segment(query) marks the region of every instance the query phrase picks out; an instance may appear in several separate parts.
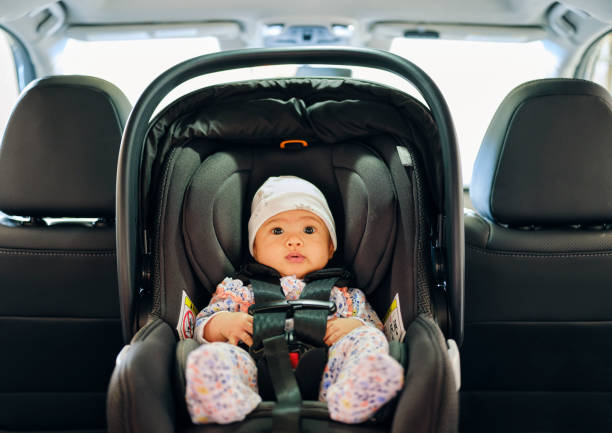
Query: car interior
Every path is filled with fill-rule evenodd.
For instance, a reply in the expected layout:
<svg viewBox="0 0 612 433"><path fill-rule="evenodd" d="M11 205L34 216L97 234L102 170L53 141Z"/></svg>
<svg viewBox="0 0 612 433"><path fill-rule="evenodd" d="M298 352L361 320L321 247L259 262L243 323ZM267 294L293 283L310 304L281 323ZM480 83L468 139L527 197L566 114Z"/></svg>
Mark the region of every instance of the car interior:
<svg viewBox="0 0 612 433"><path fill-rule="evenodd" d="M612 164L612 4L607 0L467 0L302 3L222 1L25 0L0 2L0 88L0 340L5 348L0 363L0 432L311 432L612 432L612 304L610 275L612 203L607 193ZM239 274L250 257L246 229L253 194L268 176L296 175L315 183L324 193L336 218L339 246L330 266L344 268L383 321L391 355L404 367L404 385L400 393L363 424L332 422L326 403L316 400L321 369L307 352L292 368L281 356L266 354L267 370L259 375L262 402L244 421L225 425L191 423L185 402L185 364L198 345L193 338L194 315L209 302L223 276ZM317 308L305 301L283 307L283 320ZM257 320L272 317L263 308Z"/></svg>

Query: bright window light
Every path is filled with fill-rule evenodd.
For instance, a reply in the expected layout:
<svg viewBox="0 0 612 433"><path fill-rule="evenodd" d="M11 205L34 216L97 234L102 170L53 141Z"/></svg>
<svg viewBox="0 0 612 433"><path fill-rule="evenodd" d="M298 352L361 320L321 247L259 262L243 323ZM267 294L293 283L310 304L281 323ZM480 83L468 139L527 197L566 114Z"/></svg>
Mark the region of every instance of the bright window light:
<svg viewBox="0 0 612 433"><path fill-rule="evenodd" d="M558 59L542 42L490 42L462 40L395 38L389 50L410 60L428 73L441 90L451 111L459 144L464 184L469 185L472 174L472 167L485 132L495 111L508 92L525 81L557 75ZM149 83L168 68L184 60L220 50L218 40L213 37L187 37L161 38L157 37L125 40L91 40L69 39L64 49L55 59L55 73L93 75L107 80L120 87L133 105ZM277 65L220 72L191 80L178 87L162 101L158 109L181 95L206 85L251 79L295 76L297 65ZM400 77L385 71L360 67L351 67L353 77L382 83L400 89L422 100L414 88Z"/></svg>
<svg viewBox="0 0 612 433"><path fill-rule="evenodd" d="M462 172L465 185L469 185L472 175L472 169L482 139L495 111L504 98L513 88L526 81L556 76L559 61L540 41L526 42L489 42L457 40L395 38L392 44L391 51L408 59L424 70L437 84L445 98L453 117L462 163Z"/></svg>
<svg viewBox="0 0 612 433"><path fill-rule="evenodd" d="M19 92L17 78L16 67L10 45L10 41L4 31L0 30L0 93L3 97L0 101L0 138L8 119L11 111L17 99Z"/></svg>
<svg viewBox="0 0 612 433"><path fill-rule="evenodd" d="M59 74L78 74L94 76L104 79L114 84L124 92L132 104L136 103L141 94L156 77L171 67L185 60L220 50L218 40L213 37L185 38L150 38L144 34L142 38L132 39L124 39L116 38L110 41L106 34L104 40L92 40L68 39L63 51L55 58L54 73ZM181 96L197 89L210 85L252 79L268 78L281 76L288 77L295 76L296 65L275 65L255 68L245 68L219 72L192 79L178 86L161 101L154 114L171 102Z"/></svg>
<svg viewBox="0 0 612 433"><path fill-rule="evenodd" d="M200 37L196 38L185 38L117 40L87 41L69 38L64 49L56 58L55 65L55 72L59 74L78 74L95 76L106 80L119 87L133 104L138 98L147 85L160 74L172 66L190 58L214 52L219 51L219 44L217 39L213 37Z"/></svg>

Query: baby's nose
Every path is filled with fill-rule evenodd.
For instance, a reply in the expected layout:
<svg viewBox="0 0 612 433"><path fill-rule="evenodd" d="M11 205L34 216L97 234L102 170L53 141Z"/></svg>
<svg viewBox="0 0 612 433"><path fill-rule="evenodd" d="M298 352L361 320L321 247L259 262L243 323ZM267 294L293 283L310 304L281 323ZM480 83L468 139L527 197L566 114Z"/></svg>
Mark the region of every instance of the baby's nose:
<svg viewBox="0 0 612 433"><path fill-rule="evenodd" d="M287 238L287 246L292 247L302 246L303 243L301 238L297 236L293 235Z"/></svg>

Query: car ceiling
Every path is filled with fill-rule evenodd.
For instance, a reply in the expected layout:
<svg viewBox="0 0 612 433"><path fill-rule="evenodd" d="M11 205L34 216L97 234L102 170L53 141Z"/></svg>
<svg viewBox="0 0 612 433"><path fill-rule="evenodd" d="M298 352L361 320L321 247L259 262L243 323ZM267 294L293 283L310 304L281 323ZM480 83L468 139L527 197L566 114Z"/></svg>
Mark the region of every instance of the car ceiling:
<svg viewBox="0 0 612 433"><path fill-rule="evenodd" d="M67 12L67 23L75 25L86 24L158 23L222 20L232 19L243 22L268 21L280 17L298 17L303 20L319 16L344 18L366 24L375 21L403 21L433 23L507 25L545 25L546 12L555 1L547 0L383 0L375 2L368 0L311 0L307 2L284 2L276 0L231 0L181 0L170 2L163 0L62 0ZM0 0L0 19L6 21L20 17L33 10L55 2L47 0ZM561 3L586 11L602 21L612 22L612 0L568 0Z"/></svg>
<svg viewBox="0 0 612 433"><path fill-rule="evenodd" d="M230 2L223 0L209 0L205 2L194 0L183 0L180 7L168 8L166 2L139 0L125 2L110 0L100 0L96 2L85 2L77 0L67 0L66 4L71 12L70 20L78 23L152 21L176 21L193 20L195 16L204 19L226 19L230 17L249 22L280 16L307 17L314 14L323 14L327 16L346 16L359 21L371 19L440 22L459 22L472 23L477 22L511 24L527 24L538 23L551 0L540 0L530 1L528 8L515 8L513 0L492 1L488 0L451 1L445 0L384 0L380 2L348 0L312 0L305 2L284 2L276 0L234 0ZM93 3L99 7L91 7Z"/></svg>

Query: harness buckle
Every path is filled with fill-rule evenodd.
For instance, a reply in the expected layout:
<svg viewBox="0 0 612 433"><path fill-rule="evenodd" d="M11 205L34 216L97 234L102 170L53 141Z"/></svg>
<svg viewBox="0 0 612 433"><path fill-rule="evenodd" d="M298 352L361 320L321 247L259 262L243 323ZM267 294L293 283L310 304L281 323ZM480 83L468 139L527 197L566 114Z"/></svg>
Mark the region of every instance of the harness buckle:
<svg viewBox="0 0 612 433"><path fill-rule="evenodd" d="M299 360L300 353L298 352L289 352L289 357L292 367L294 371L297 367Z"/></svg>
<svg viewBox="0 0 612 433"><path fill-rule="evenodd" d="M304 354L315 347L297 340L293 330L285 332L285 336L288 346L288 353L289 357L293 370L295 370L300 360Z"/></svg>
<svg viewBox="0 0 612 433"><path fill-rule="evenodd" d="M303 300L282 300L266 302L251 305L248 309L248 314L253 315L257 313L287 312L287 317L292 317L294 312L305 309L324 310L328 310L330 315L336 313L336 305L331 301L324 301L305 299Z"/></svg>

